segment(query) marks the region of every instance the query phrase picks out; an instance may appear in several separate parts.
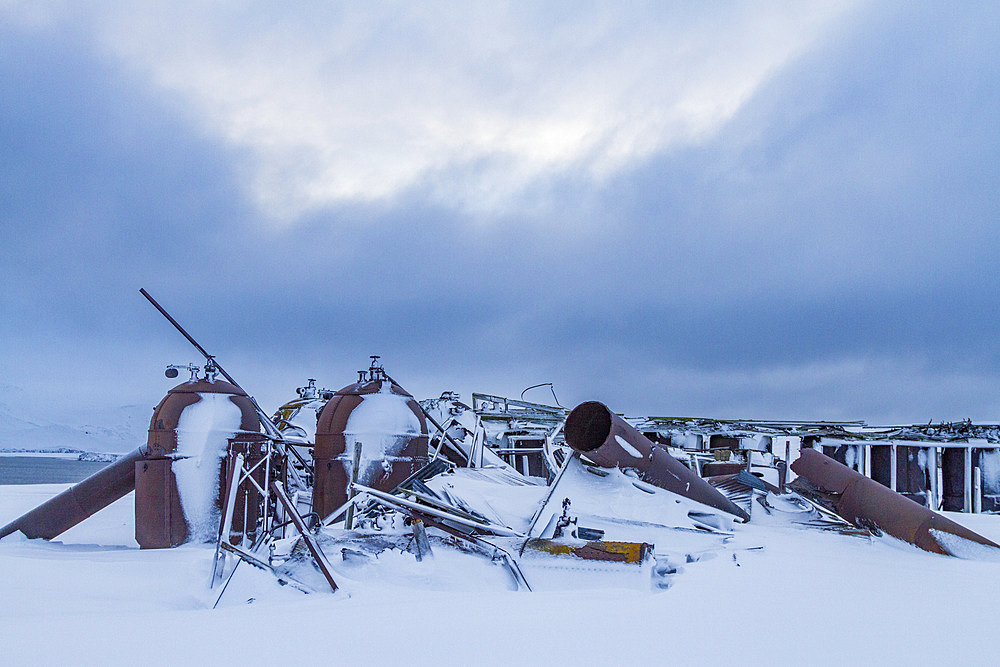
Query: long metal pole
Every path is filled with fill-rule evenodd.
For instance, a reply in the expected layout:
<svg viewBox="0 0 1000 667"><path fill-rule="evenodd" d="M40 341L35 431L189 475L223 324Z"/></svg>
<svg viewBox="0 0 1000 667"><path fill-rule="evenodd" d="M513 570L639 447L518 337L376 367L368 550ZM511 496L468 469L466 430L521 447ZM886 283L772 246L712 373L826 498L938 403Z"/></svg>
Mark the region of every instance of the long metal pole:
<svg viewBox="0 0 1000 667"><path fill-rule="evenodd" d="M897 444L894 443L890 445L890 483L889 488L893 491L897 491L898 483L898 449Z"/></svg>
<svg viewBox="0 0 1000 667"><path fill-rule="evenodd" d="M532 533L543 512L544 512L564 474L571 464L573 460L580 458L580 453L573 449L571 454L567 457L550 486L543 502L534 515L530 523L527 533L525 542L521 546L518 554L522 556L527 543L531 538Z"/></svg>
<svg viewBox="0 0 1000 667"><path fill-rule="evenodd" d="M972 502L972 449L968 446L964 448L964 472L963 479L964 483L963 496L963 512L970 513L973 511Z"/></svg>
<svg viewBox="0 0 1000 667"><path fill-rule="evenodd" d="M353 451L352 466L349 489L348 490L348 500L350 501L355 497L356 493L354 486L358 481L361 458L362 442L355 442ZM352 530L355 508L353 503L350 503L347 509L344 525L345 530Z"/></svg>
<svg viewBox="0 0 1000 667"><path fill-rule="evenodd" d="M313 558L321 572L334 592L338 587L332 575L332 569L324 553L305 524L298 512L285 493L283 485L277 481L271 482L271 488L285 509L309 550Z"/></svg>
<svg viewBox="0 0 1000 667"><path fill-rule="evenodd" d="M225 379L246 395L250 400L257 412L262 425L268 436L283 443L284 439L280 432L256 401L254 397L244 390L239 384L221 365L214 356L209 354L152 296L143 288L139 288L140 293L177 329L205 358L215 366Z"/></svg>
<svg viewBox="0 0 1000 667"><path fill-rule="evenodd" d="M227 466L227 476L225 496L226 500L221 514L220 523L210 582L210 588L214 587L215 580L221 575L219 568L219 560L223 542L228 540L230 533L239 479L243 466L243 459L242 454L237 454L235 458L231 458ZM245 536L245 525L243 530Z"/></svg>

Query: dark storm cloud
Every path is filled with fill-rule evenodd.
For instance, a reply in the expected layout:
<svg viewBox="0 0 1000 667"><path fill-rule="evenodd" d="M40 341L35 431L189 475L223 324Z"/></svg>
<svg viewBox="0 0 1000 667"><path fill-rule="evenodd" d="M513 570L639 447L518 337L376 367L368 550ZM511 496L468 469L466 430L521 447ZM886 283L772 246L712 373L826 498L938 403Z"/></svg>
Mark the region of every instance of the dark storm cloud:
<svg viewBox="0 0 1000 667"><path fill-rule="evenodd" d="M647 296L656 306L635 308L626 319L638 332L622 345L643 351L642 358L681 368L765 369L776 364L807 365L810 360L864 359L873 363L918 360L944 375L958 370L997 380L1000 362L992 337L1000 316L993 258L1000 239L996 191L1000 150L998 55L995 8L973 16L953 8L927 7L914 11L897 6L890 11L878 8L774 79L710 145L660 158L622 180L642 183L629 203L631 219L660 220L664 230L639 251L648 266L676 240L688 280L678 280L677 273L651 268L649 283L680 289L675 297ZM885 413L939 416L944 402L930 391L917 402ZM995 410L998 401L979 395L970 382L967 403ZM630 325L606 319L608 338L622 341ZM864 388L852 399L854 414L873 413ZM884 387L913 380L887 371L884 376L870 378ZM850 394L848 378L827 388L831 396ZM673 340L654 337L658 327Z"/></svg>
<svg viewBox="0 0 1000 667"><path fill-rule="evenodd" d="M73 318L96 326L106 335L108 319L92 313L94 303L113 309L124 305L117 295L122 286L146 276L161 275L213 251L211 229L217 234L236 222L240 207L233 195L227 156L216 146L192 135L166 101L149 96L143 85L101 59L76 34L21 33L5 29L0 79L3 86L2 161L4 237L3 271L13 277L4 293L17 308L31 308L40 313L74 308Z"/></svg>
<svg viewBox="0 0 1000 667"><path fill-rule="evenodd" d="M218 148L191 134L162 101L145 96L141 82L132 80L88 49L86 42L71 35L23 34L8 30L3 36L4 59L0 60L4 117L2 127L4 200L5 266L18 271L18 279L10 287L27 300L40 297L40 288L58 294L80 294L81 288L99 289L103 298L126 277L155 273L198 254L192 244L199 242L206 223L215 228L233 224L241 213L229 190L231 177Z"/></svg>
<svg viewBox="0 0 1000 667"><path fill-rule="evenodd" d="M233 194L231 169L226 152L190 131L172 102L153 96L146 86L97 54L86 38L71 29L22 32L4 27L0 36L0 127L3 247L0 251L0 269L4 277L2 331L6 382L46 395L59 390L73 397L94 397L93 384L101 385L124 404L132 385L127 366L137 352L168 339L137 304L138 285L168 283L191 287L195 276L208 274L218 235L236 236L232 231L244 208Z"/></svg>
<svg viewBox="0 0 1000 667"><path fill-rule="evenodd" d="M126 378L194 357L135 291L144 285L269 406L286 397L307 374L332 387L347 383L369 354L378 352L413 393L424 396L454 387L512 394L535 382L554 381L564 404L596 397L628 411L799 418L931 419L994 416L1000 405L983 391L1000 377L994 333L999 320L993 258L1000 243L997 196L1000 148L1000 50L994 8L882 5L862 12L774 76L710 141L663 151L600 180L573 165L537 178L511 208L471 218L426 194L472 167L488 174L504 164L501 155L476 165L446 166L384 201L329 206L287 225L274 226L248 206L236 181L245 175L240 156L197 131L185 108L93 51L85 38L68 31L0 34L4 203L4 333L22 348L6 352L5 365L23 373L32 359L65 359L71 347L80 360L126 361L115 400L143 391L155 403L163 380Z"/></svg>
<svg viewBox="0 0 1000 667"><path fill-rule="evenodd" d="M957 372L977 378L969 382L963 399L967 410L988 415L1000 405L979 391L1000 375L1000 357L992 341L1000 313L993 257L1000 246L997 196L1000 131L997 123L1000 43L992 7L976 17L949 8L877 9L773 79L713 143L657 158L619 180L607 193L624 195L619 225L634 241L607 248L621 262L645 267L646 279L629 267L619 283L619 311L589 311L587 316L558 322L558 332L595 356L633 357L644 365L672 369L681 377L689 369L728 371L734 377L779 366L801 367L803 373L815 372L810 363L861 360L882 370L867 374L868 385L854 386L850 376L828 378L825 390L831 402L840 404L831 416L959 418L952 398L957 388L945 378ZM754 414L816 414L809 406L823 406L821 395L780 396L763 388L748 410ZM748 402L734 391L724 374L712 377L718 392L734 404ZM903 399L899 384L921 385L924 395ZM883 399L885 392L897 391L897 406ZM668 391L683 401L685 389L677 386ZM612 276L612 267L601 262L601 275ZM704 393L705 386L689 386L692 393ZM742 382L736 392L753 391Z"/></svg>

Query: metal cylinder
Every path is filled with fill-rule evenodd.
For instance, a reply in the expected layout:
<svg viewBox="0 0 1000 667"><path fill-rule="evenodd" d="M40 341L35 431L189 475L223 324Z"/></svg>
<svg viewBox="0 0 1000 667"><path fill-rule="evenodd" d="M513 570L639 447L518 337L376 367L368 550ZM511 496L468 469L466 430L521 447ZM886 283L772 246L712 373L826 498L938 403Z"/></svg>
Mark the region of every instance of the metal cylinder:
<svg viewBox="0 0 1000 667"><path fill-rule="evenodd" d="M427 424L422 411L412 396L390 380L376 375L338 390L318 415L314 453L313 511L323 518L346 502L351 474L350 467L354 444L361 443L361 467L357 479L360 484L382 491L390 491L428 462Z"/></svg>
<svg viewBox="0 0 1000 667"><path fill-rule="evenodd" d="M0 530L0 538L19 530L30 538L52 539L135 489L135 537L141 548L160 548L178 545L187 540L188 528L182 507L173 466L178 443L177 429L185 409L199 402L204 394L224 394L240 410L240 423L237 433L230 442L239 446L245 455L259 451L260 424L254 404L243 391L231 383L204 379L183 383L171 389L155 409L150 424L147 446L139 448L24 515ZM247 517L250 525L254 525L259 499L250 492L250 498L237 497L239 517ZM219 505L222 492L221 476L223 463L219 462Z"/></svg>
<svg viewBox="0 0 1000 667"><path fill-rule="evenodd" d="M841 516L858 526L880 531L928 551L945 555L964 555L956 552L956 542L940 535L947 534L982 545L1000 548L997 544L949 519L905 497L814 450L803 449L799 457L791 466L795 473L805 479L828 501Z"/></svg>
<svg viewBox="0 0 1000 667"><path fill-rule="evenodd" d="M185 410L201 401L204 394L224 394L240 410L240 424L235 440L258 434L260 429L260 422L255 407L245 392L229 382L201 379L180 384L171 389L154 410L148 434L147 457L136 467L135 526L136 540L142 548L164 548L179 545L188 539L189 532L177 484L174 466L184 464L173 460L178 446L178 427ZM222 504L224 463L220 459L218 475L218 506ZM256 512L256 502L250 502L245 504L250 512ZM242 498L237 498L238 503L244 502Z"/></svg>
<svg viewBox="0 0 1000 667"><path fill-rule="evenodd" d="M749 521L749 515L661 447L657 446L600 402L593 401L580 404L568 415L564 428L564 435L567 444L597 465L610 468L635 469L643 481Z"/></svg>
<svg viewBox="0 0 1000 667"><path fill-rule="evenodd" d="M0 539L19 530L29 538L52 539L107 506L126 495L135 488L135 463L144 459L147 447L140 447L20 517L0 530Z"/></svg>

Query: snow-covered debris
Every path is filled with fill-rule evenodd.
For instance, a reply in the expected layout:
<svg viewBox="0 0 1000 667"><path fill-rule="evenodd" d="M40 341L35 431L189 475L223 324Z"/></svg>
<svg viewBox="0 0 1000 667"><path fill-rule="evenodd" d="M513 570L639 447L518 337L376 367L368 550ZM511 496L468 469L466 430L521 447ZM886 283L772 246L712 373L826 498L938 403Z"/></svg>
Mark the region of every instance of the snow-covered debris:
<svg viewBox="0 0 1000 667"><path fill-rule="evenodd" d="M396 457L409 440L420 435L422 431L420 421L407 402L412 399L391 392L391 382L385 381L378 392L361 395L361 401L350 413L344 431L346 446L345 460L349 460L355 443L362 443L359 479L374 479L378 474L378 468L388 466L392 458Z"/></svg>

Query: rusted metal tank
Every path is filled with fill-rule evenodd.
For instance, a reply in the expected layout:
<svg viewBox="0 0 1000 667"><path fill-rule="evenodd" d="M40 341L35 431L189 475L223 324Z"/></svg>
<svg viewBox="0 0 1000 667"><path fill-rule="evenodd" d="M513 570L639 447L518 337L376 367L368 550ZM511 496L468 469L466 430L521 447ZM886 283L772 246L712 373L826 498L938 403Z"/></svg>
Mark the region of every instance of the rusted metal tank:
<svg viewBox="0 0 1000 667"><path fill-rule="evenodd" d="M190 530L178 488L176 466L193 465L180 457L190 452L178 453L178 428L186 411L210 396L218 396L231 403L238 412L238 429L225 435L215 432L206 431L206 438L228 438L227 446L235 441L251 443L263 440L256 410L247 394L229 382L214 381L208 377L183 383L171 389L155 408L148 433L147 453L144 459L134 463L135 489L136 540L142 548L162 548L179 545L188 539ZM225 458L220 456L217 466L204 474L214 478L214 496L216 505L221 507L222 501ZM244 505L251 513L256 511L257 499L239 496L234 516L242 517ZM211 487L210 478L204 486Z"/></svg>
<svg viewBox="0 0 1000 667"><path fill-rule="evenodd" d="M232 425L222 433L209 427L195 436L204 436L207 445L212 438L213 454L204 478L197 481L217 509L221 504L226 450L242 454L251 465L265 455L265 438L260 432L260 422L251 399L233 384L206 378L182 383L171 389L155 409L150 423L147 445L134 451L0 529L0 538L19 530L30 538L52 539L135 489L135 537L141 548L162 548L179 545L188 539L190 532L175 474L175 466L197 465L186 460L191 452L178 452L178 427L186 410L205 400L205 396L218 396L231 404ZM237 496L230 538L235 542L242 538L246 526L255 528L260 497L251 484ZM254 473L262 489L267 485L262 467ZM213 531L217 535L218 521Z"/></svg>
<svg viewBox="0 0 1000 667"><path fill-rule="evenodd" d="M665 449L657 446L600 402L593 401L580 404L567 417L564 428L565 442L598 466L636 469L644 481L748 521L750 517L746 512L729 500L707 482L669 454Z"/></svg>
<svg viewBox="0 0 1000 667"><path fill-rule="evenodd" d="M306 385L296 389L297 397L287 402L277 409L271 419L287 443L301 443L311 446L314 442L318 416L325 404L334 396L334 392L326 389L317 388L315 379L309 378Z"/></svg>
<svg viewBox="0 0 1000 667"><path fill-rule="evenodd" d="M80 482L0 529L0 539L19 530L29 538L52 539L129 493L135 486L135 472L137 463L145 458L147 448L141 447Z"/></svg>
<svg viewBox="0 0 1000 667"><path fill-rule="evenodd" d="M803 448L799 458L790 466L799 477L796 481L797 489L809 495L818 496L841 516L858 526L883 532L928 551L945 555L963 555L960 540L950 539L951 536L989 547L1000 547L986 538L878 483L815 450ZM803 477L810 485L803 488L800 481Z"/></svg>
<svg viewBox="0 0 1000 667"><path fill-rule="evenodd" d="M346 502L355 443L361 444L360 461L357 480L360 484L382 491L389 491L428 462L427 424L422 411L412 396L386 377L380 368L374 367L366 372L360 372L360 381L338 390L318 415L314 453L313 511L323 518Z"/></svg>

